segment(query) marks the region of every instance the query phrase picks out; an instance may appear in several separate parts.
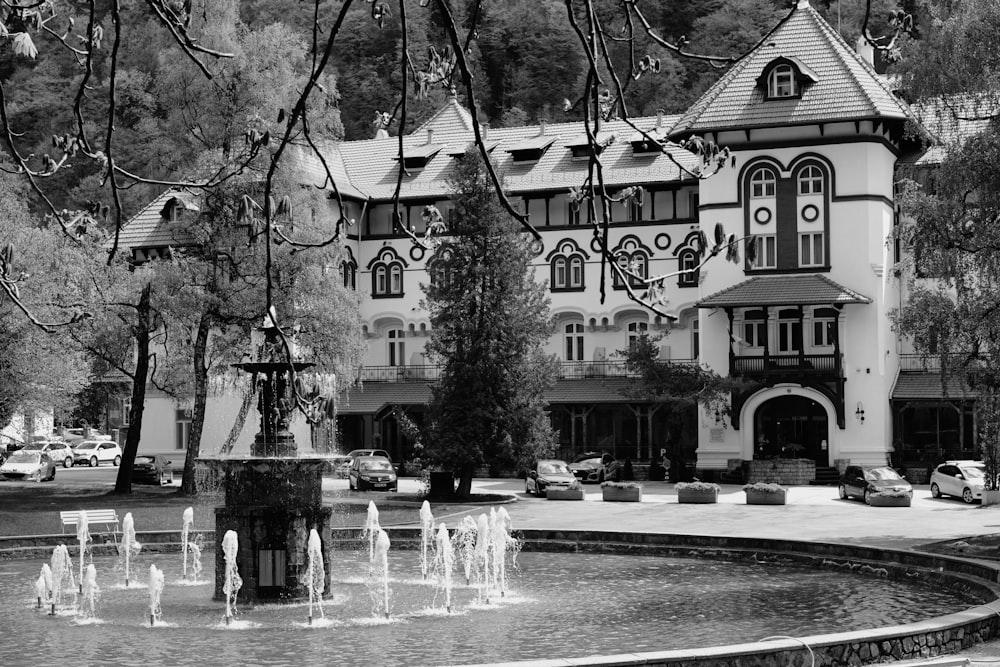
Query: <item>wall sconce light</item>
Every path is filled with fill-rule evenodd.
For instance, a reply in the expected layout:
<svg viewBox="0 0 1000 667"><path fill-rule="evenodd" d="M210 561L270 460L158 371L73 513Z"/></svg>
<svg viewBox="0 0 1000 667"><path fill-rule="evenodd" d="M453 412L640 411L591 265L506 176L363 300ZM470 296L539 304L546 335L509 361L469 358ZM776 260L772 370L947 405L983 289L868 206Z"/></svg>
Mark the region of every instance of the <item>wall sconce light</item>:
<svg viewBox="0 0 1000 667"><path fill-rule="evenodd" d="M858 401L856 409L855 416L862 425L865 419L865 411L862 402Z"/></svg>

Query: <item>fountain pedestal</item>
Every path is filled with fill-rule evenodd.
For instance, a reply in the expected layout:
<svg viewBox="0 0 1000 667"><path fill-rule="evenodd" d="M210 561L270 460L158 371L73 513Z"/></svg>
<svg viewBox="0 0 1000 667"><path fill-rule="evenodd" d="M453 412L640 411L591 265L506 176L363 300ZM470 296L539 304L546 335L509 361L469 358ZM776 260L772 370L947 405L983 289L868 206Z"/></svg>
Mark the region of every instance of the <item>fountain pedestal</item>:
<svg viewBox="0 0 1000 667"><path fill-rule="evenodd" d="M315 529L320 536L325 572L330 574L331 536L330 521L333 509L322 505L322 474L330 459L322 456L300 456L288 425L294 398L291 394L292 374L313 365L288 359L295 351L281 336L271 315L251 336L254 348L253 361L234 365L251 374L252 382L259 387L260 431L256 434L249 456L228 456L200 459L224 472L225 506L216 508L216 544L221 545L227 532L234 531L238 537L237 565L242 584L238 597L249 601L262 600L302 599L309 597L308 544L310 530ZM216 569L215 599L226 600L224 591L226 566L224 551L217 548L215 553ZM329 589L329 577L327 573L324 591Z"/></svg>

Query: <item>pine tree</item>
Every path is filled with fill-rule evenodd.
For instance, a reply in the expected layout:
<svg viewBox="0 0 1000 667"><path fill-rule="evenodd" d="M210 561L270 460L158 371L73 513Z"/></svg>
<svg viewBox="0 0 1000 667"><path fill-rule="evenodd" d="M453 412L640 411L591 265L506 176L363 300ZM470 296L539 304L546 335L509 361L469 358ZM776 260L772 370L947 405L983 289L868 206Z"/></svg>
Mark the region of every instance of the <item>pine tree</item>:
<svg viewBox="0 0 1000 667"><path fill-rule="evenodd" d="M428 412L427 455L438 464L459 474L458 495L468 495L475 469L485 465L496 471L526 468L532 459L551 453L555 437L544 409L543 392L553 382L555 363L542 349L552 331L545 285L536 284L529 264L534 254L531 241L520 230L520 226L501 207L478 152L468 152L458 160L451 183L455 203L447 241L438 247L431 262L432 283L424 288L433 331L426 350L442 368L441 380L433 389Z"/></svg>

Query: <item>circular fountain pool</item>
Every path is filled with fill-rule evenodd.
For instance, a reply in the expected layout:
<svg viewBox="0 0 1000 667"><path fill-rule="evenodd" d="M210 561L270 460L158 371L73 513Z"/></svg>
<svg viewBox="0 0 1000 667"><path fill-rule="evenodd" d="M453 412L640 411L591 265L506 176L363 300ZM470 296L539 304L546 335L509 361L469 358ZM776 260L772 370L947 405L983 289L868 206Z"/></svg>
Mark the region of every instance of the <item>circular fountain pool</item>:
<svg viewBox="0 0 1000 667"><path fill-rule="evenodd" d="M443 665L570 657L713 646L755 641L773 635L802 636L898 624L957 611L979 602L968 595L884 578L874 567L865 575L838 568L813 568L787 563L605 554L522 552L503 600L480 601L477 588L466 586L457 566L452 614L443 611L443 597L435 585L423 580L417 551L390 552L391 619L375 619L367 581L368 553L363 551L334 551L331 592L324 603L325 621L307 625L307 604L239 606L236 622L226 627L221 603L212 600L213 583L180 586L181 562L179 553L139 554L133 570L144 574L152 563L165 572L166 585L161 599L162 623L149 628L147 589L135 583L125 589L112 557L94 557L101 589L95 620L81 621L67 604L54 618L37 607L33 585L43 560L0 561L4 604L0 609L0 624L6 638L0 650L1 664L112 664L173 665L195 664L342 665Z"/></svg>

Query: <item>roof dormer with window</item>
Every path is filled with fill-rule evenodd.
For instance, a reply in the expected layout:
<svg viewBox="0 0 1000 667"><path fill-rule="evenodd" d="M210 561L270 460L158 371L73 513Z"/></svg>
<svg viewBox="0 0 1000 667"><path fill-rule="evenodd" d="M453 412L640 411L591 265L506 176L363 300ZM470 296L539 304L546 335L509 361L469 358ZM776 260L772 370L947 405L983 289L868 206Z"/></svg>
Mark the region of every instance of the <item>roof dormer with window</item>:
<svg viewBox="0 0 1000 667"><path fill-rule="evenodd" d="M757 80L757 86L764 91L765 100L776 100L801 98L804 89L810 85L818 82L819 78L812 70L796 57L779 56L768 63L764 68Z"/></svg>

